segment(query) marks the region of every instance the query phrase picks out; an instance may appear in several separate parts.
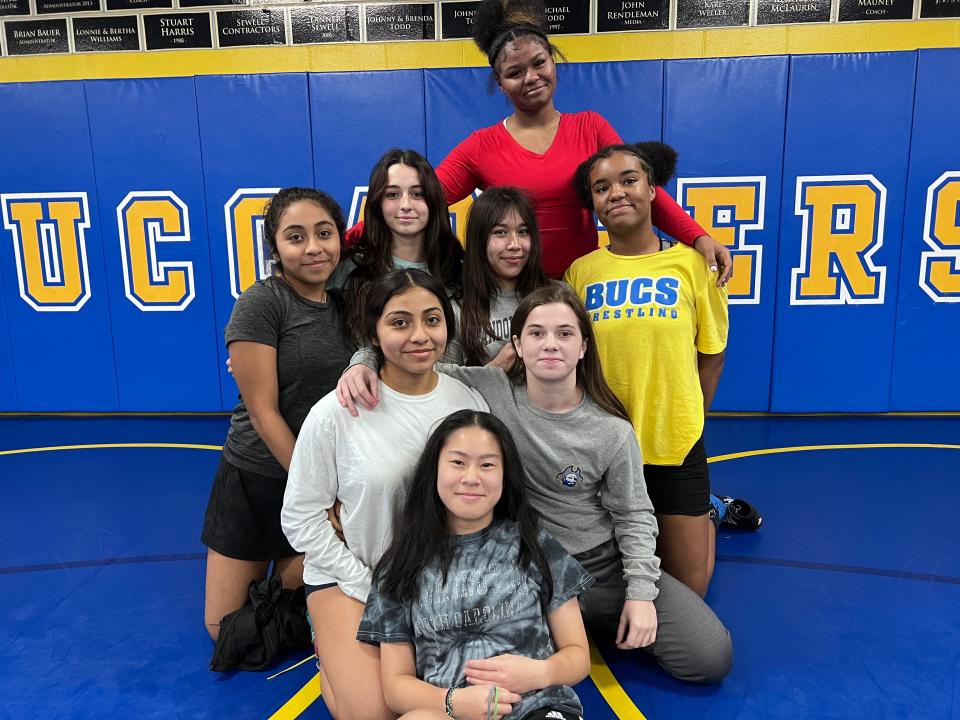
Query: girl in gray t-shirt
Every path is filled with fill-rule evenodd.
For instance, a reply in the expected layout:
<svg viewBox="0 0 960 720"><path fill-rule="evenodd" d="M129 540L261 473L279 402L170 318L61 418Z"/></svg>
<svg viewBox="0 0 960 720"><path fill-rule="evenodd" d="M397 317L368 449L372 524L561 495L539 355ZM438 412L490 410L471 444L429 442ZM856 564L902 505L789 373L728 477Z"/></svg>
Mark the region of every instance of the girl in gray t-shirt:
<svg viewBox="0 0 960 720"><path fill-rule="evenodd" d="M512 187L490 187L473 202L467 221L460 336L463 349L463 364L471 366L491 364L508 369L515 355L509 342L511 321L521 299L533 291L547 284L548 279L541 266L539 233L534 212L529 200L520 189Z"/></svg>
<svg viewBox="0 0 960 720"><path fill-rule="evenodd" d="M338 262L345 225L343 213L331 196L311 188L284 188L271 198L264 211L264 250L274 263L274 274L249 286L237 301L224 333L240 395L210 494L201 539L207 547L204 621L212 639L218 640L221 619L248 603L250 583L272 575L280 577L285 588L302 586L303 558L287 541L280 527L280 514L287 473L297 435L311 406L333 388L341 372L347 366L352 348L344 324L342 306L335 292L328 293L328 281Z"/></svg>
<svg viewBox="0 0 960 720"><path fill-rule="evenodd" d="M356 638L380 647L384 696L391 709L399 714L428 709L469 720L506 714L519 720L532 717L577 718L583 709L571 686L586 677L590 668L589 649L576 597L593 583L589 575L553 538L538 529L537 516L526 500L523 470L515 444L503 423L489 413L464 410L449 415L431 435L409 482L390 545L378 565Z"/></svg>

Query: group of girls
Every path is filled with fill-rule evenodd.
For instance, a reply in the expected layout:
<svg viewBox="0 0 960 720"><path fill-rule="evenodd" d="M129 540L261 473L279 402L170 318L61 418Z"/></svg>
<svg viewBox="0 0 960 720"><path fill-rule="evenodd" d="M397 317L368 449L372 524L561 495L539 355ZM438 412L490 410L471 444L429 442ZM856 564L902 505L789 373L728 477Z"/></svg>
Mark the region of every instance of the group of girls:
<svg viewBox="0 0 960 720"><path fill-rule="evenodd" d="M617 374L616 363L638 343L608 332L569 287L547 279L597 245L592 210L606 223L594 153L620 137L595 113L560 115L553 107L556 50L524 7L483 0L478 44L488 53L494 77L515 108L507 121L472 135L435 171L413 151L388 152L372 171L362 230L341 261L344 215L327 194L295 187L278 192L265 210L264 237L277 271L240 296L225 334L240 394L207 509L202 538L208 549L205 622L215 640L221 617L243 605L248 584L273 571L288 588L305 583L325 701L335 717L387 717L406 713L478 718L492 711L521 718L579 714L580 706L570 688L590 669L582 618L621 648L645 648L674 676L696 682L716 682L730 672L732 653L729 633L702 600L712 567L712 551L700 547L706 460L700 461L703 414L720 368L702 357L722 354L725 326L690 351L702 384L699 413L653 419L657 394L632 386L644 377ZM647 201L627 201L647 214L639 232L615 222L624 209L611 209L611 254L623 257L654 253L645 229L652 222L702 251L681 247L675 253L699 272L698 294L677 299L696 329L705 292L725 309L722 287L731 267L729 253L703 233L647 174ZM465 253L451 231L445 203L466 194L466 185L485 189L470 211ZM651 455L646 438L669 431L680 457ZM575 170L587 157L587 203L572 210ZM657 380L668 395L676 374L691 374L688 357ZM577 263L566 276L583 297L592 281ZM652 504L643 475L663 474ZM356 346L358 365L341 377ZM490 186L506 179L525 188ZM603 371L617 379L611 390Z"/></svg>

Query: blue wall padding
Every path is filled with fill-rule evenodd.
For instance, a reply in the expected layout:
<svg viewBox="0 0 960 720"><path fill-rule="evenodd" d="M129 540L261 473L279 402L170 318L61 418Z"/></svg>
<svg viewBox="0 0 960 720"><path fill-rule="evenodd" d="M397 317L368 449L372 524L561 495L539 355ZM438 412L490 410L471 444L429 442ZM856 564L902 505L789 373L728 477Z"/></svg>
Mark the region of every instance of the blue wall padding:
<svg viewBox="0 0 960 720"><path fill-rule="evenodd" d="M346 213L350 212L354 186L366 186L373 165L385 151L393 147L413 149L425 153L423 71L380 72L311 74L309 82L315 186L333 194Z"/></svg>
<svg viewBox="0 0 960 720"><path fill-rule="evenodd" d="M931 50L919 52L913 134L916 139L911 146L910 166L902 254L890 402L890 410L955 410L960 408L960 385L953 376L954 361L960 351L960 299L953 295L952 302L935 303L919 286L922 252L932 250L923 240L923 234L928 188L948 170L956 172L954 183L960 183L960 95L957 91L960 74L960 53L956 50ZM953 218L955 226L960 226L960 207L954 205L941 210ZM960 246L954 245L953 265L960 284Z"/></svg>
<svg viewBox="0 0 960 720"><path fill-rule="evenodd" d="M660 139L662 131L663 85L664 65L663 61L637 61L617 63L590 63L560 66L558 75L557 108L565 112L592 109L604 116L626 142Z"/></svg>
<svg viewBox="0 0 960 720"><path fill-rule="evenodd" d="M392 145L424 151L435 165L471 131L500 121L511 111L501 92L486 93L489 68L0 84L0 109L12 139L0 156L0 192L21 220L51 204L12 196L85 192L91 227L85 231L89 298L74 312L57 272L59 255L49 256L52 224L45 215L34 225L34 276L41 277L42 312L20 297L13 231L0 226L0 410L192 410L215 411L234 407L237 386L224 372L223 330L233 305L224 206L238 189L310 184L332 193L348 214L376 159ZM687 191L705 178L765 178L764 224L743 238L763 248L758 299L734 297L726 369L714 406L715 410L830 411L960 410L960 386L942 381L941 364L960 350L960 297L933 298L919 287L928 188L940 177L960 176L960 147L951 118L960 116L960 99L950 91L960 73L960 49L900 53L573 64L558 68L557 107L567 112L593 108L627 140L663 138L680 152L679 177ZM803 216L797 212L797 179L809 178L802 211L821 201L815 243L850 258L872 190L850 190L851 176L874 177L887 190L881 247L863 247L875 267L885 269L882 304L820 254L819 277L803 253ZM173 192L188 206L190 242L168 242L171 204L134 204L160 216L143 216L124 246L144 262L123 264L116 208L131 192ZM169 301L176 262L193 264L193 300L173 312ZM731 216L723 208L712 211L718 228ZM937 257L958 264L960 249ZM960 224L946 209L940 223Z"/></svg>
<svg viewBox="0 0 960 720"><path fill-rule="evenodd" d="M895 303L908 155L910 149L916 53L879 53L850 55L793 57L791 63L783 173L783 195L771 408L774 412L833 411L887 411L895 319ZM876 265L886 267L885 300L883 304L837 305L790 305L791 273L801 260L801 218L794 213L797 176L853 175L872 174L887 190L883 246L872 256Z"/></svg>
<svg viewBox="0 0 960 720"><path fill-rule="evenodd" d="M120 406L126 410L206 410L220 407L217 346L213 310L210 259L194 78L87 81L88 108L108 280ZM189 209L189 242L156 242L156 262L187 261L193 264L194 298L179 311L142 311L126 297L116 208L131 190L173 192ZM162 225L163 233L175 233L175 225Z"/></svg>
<svg viewBox="0 0 960 720"><path fill-rule="evenodd" d="M11 347L11 335L9 329L5 302L0 301L0 407L15 409L20 408L17 398L15 377ZM4 273L0 272L0 294L5 300L8 296L3 278Z"/></svg>
<svg viewBox="0 0 960 720"><path fill-rule="evenodd" d="M435 166L461 141L475 130L501 121L510 111L508 102L500 90L495 87L492 92L485 91L491 74L489 68L469 68L465 69L428 69L424 71L425 135L427 156Z"/></svg>
<svg viewBox="0 0 960 720"><path fill-rule="evenodd" d="M225 368L227 350L223 340L223 330L229 319L235 300L231 290L225 214L225 204L241 188L254 189L296 186L313 187L313 162L310 138L310 112L306 74L270 74L237 76L208 76L196 78L197 101L203 164L216 322L216 341L219 360L222 410L232 410L238 399L236 384Z"/></svg>
<svg viewBox="0 0 960 720"><path fill-rule="evenodd" d="M781 191L780 170L783 151L788 69L788 57L770 57L715 60L692 60L667 63L666 77L664 139L679 150L678 178L718 178L722 177L765 178L763 217L763 227L743 231L743 244L762 248L759 252L742 251L743 260L761 264L754 281L742 268L734 279L735 296L729 307L731 326L723 378L712 406L717 410L741 410L764 411L769 408ZM761 194L761 183L746 179L735 184L747 193ZM743 215L743 224L759 224L759 211ZM668 189L680 200L676 181ZM687 211L707 223L691 205ZM729 234L736 236L736 227Z"/></svg>
<svg viewBox="0 0 960 720"><path fill-rule="evenodd" d="M19 297L12 233L5 228L0 263L16 385L19 406L2 409L111 411L119 409L112 337L116 329L111 323L103 254L115 251L116 244L104 242L90 142L84 85L81 81L0 85L0 116L4 117L10 140L0 155L0 175L3 193L87 193L90 227L85 231L90 297L77 312L37 312Z"/></svg>

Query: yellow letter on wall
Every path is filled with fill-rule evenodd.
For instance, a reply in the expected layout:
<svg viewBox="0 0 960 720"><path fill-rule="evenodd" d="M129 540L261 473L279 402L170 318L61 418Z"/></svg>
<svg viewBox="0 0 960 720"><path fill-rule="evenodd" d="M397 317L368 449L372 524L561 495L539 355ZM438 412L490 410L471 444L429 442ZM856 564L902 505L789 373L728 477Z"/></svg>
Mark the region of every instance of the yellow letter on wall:
<svg viewBox="0 0 960 720"><path fill-rule="evenodd" d="M268 276L270 272L271 258L264 255L263 234L263 220L266 203L280 188L241 188L236 191L224 205L227 248L232 296L236 298L253 283Z"/></svg>
<svg viewBox="0 0 960 720"><path fill-rule="evenodd" d="M172 191L135 191L129 193L116 208L126 298L143 311L182 311L192 302L195 292L192 261L161 261L158 256L161 243L190 242L189 215L187 206Z"/></svg>
<svg viewBox="0 0 960 720"><path fill-rule="evenodd" d="M884 300L886 267L877 267L871 258L883 243L886 189L873 175L811 176L797 178L795 212L802 217L801 264L791 272L791 305L864 304L882 304Z"/></svg>
<svg viewBox="0 0 960 720"><path fill-rule="evenodd" d="M924 240L931 250L922 253L919 280L920 286L930 298L939 303L960 302L960 171L944 172L928 189L924 229Z"/></svg>
<svg viewBox="0 0 960 720"><path fill-rule="evenodd" d="M744 177L683 178L677 180L677 202L717 241L729 247L733 258L734 274L728 285L730 304L759 304L761 291L762 245L747 243L749 230L762 230L764 226L765 176Z"/></svg>
<svg viewBox="0 0 960 720"><path fill-rule="evenodd" d="M0 196L4 226L12 232L20 296L34 310L44 312L75 312L81 309L91 295L85 233L90 226L87 194L82 192L70 193L11 193Z"/></svg>

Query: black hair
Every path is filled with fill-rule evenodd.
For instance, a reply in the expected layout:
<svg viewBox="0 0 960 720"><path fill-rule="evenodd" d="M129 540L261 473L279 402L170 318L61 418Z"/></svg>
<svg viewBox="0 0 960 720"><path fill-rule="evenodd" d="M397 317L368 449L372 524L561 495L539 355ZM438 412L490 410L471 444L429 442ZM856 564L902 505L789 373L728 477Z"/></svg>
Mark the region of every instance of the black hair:
<svg viewBox="0 0 960 720"><path fill-rule="evenodd" d="M393 529L393 540L374 570L381 592L399 602L418 599L423 571L432 563L438 563L445 583L453 553L447 509L437 492L438 464L442 450L451 435L462 428L479 427L490 433L500 444L503 463L503 487L501 496L494 508L494 518L510 520L517 524L520 535L519 543L518 566L524 572L531 564L542 577L541 605L545 610L552 598L552 574L538 539L538 516L528 501L525 486L525 474L515 442L503 422L490 413L471 410L460 410L444 418L429 437L398 506Z"/></svg>
<svg viewBox="0 0 960 720"><path fill-rule="evenodd" d="M663 186L668 183L675 173L678 156L677 152L669 145L654 140L639 143L610 145L600 149L579 165L575 172L573 181L578 197L586 209L593 211L594 207L590 181L590 173L599 161L610 157L616 153L625 153L637 157L643 170L646 174L651 187Z"/></svg>
<svg viewBox="0 0 960 720"><path fill-rule="evenodd" d="M498 290L498 284L487 258L487 250L490 234L495 226L502 222L508 212L515 210L530 232L530 248L525 265L516 280L516 291L519 298L548 283L548 279L541 266L541 253L539 232L532 204L522 190L514 187L492 187L484 191L471 206L466 227L466 253L464 263L464 286L461 317L460 334L466 365L482 365L486 363L486 341L496 337L490 322L490 306Z"/></svg>
<svg viewBox="0 0 960 720"><path fill-rule="evenodd" d="M383 364L383 355L377 337L377 324L387 304L392 297L414 287L421 287L436 296L443 312L446 326L448 343L455 337L456 323L451 303L442 284L427 272L417 269L406 269L392 271L374 280L368 285L359 336L373 348L377 356L378 364Z"/></svg>
<svg viewBox="0 0 960 720"><path fill-rule="evenodd" d="M504 47L510 42L526 37L533 37L542 44L552 58L566 59L548 37L546 15L543 0L481 0L473 19L473 39L478 48L485 54L492 69L491 90L498 80L498 71L497 64Z"/></svg>
<svg viewBox="0 0 960 720"><path fill-rule="evenodd" d="M345 234L346 226L346 221L342 210L336 201L325 192L311 188L295 187L289 187L280 190L265 203L263 222L263 241L267 256L274 259L276 269L283 270L277 251L277 241L276 236L279 229L282 216L291 205L301 201L308 201L314 203L323 209L331 216L341 242Z"/></svg>

